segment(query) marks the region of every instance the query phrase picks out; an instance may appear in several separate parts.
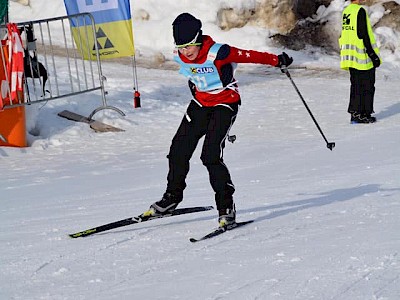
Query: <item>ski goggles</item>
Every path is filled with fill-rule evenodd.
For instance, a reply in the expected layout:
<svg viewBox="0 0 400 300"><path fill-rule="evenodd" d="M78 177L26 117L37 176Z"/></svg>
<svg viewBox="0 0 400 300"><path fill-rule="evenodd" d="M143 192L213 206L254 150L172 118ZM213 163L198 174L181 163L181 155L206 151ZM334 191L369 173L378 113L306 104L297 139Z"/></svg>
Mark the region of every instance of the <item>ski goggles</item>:
<svg viewBox="0 0 400 300"><path fill-rule="evenodd" d="M179 49L186 49L190 46L198 46L202 44L200 43L196 43L196 41L200 33L200 32L199 30L193 40L187 43L180 45L176 45L175 43L175 47Z"/></svg>

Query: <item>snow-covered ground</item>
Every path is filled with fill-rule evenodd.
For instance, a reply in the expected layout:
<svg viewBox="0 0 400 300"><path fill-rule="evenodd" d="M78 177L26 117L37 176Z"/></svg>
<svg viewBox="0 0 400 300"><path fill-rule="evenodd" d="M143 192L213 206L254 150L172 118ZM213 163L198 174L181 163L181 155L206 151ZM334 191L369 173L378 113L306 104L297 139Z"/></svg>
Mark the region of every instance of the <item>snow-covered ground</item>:
<svg viewBox="0 0 400 300"><path fill-rule="evenodd" d="M0 171L3 177L0 183L0 299L200 299L280 299L396 300L400 298L400 220L400 103L400 73L395 59L377 70L375 109L378 123L365 125L350 125L347 112L349 85L348 73L337 70L335 58L321 56L321 60L332 63L330 71L290 69L292 76L329 141L337 143L334 151L329 150L287 77L276 69L263 66L240 68L237 74L243 101L239 116L230 133L237 135L236 143L226 145L225 158L237 190L235 196L239 220L255 219L254 223L211 240L193 244L187 239L201 236L217 226L216 210L125 227L81 239L70 239L67 234L139 214L160 197L165 190L169 144L190 99L186 81L173 70L138 69L142 108L132 108L131 67L110 62L103 62L109 103L126 112L125 118L108 109L96 114L95 118L126 130L118 133L95 133L87 124L74 122L58 117L57 113L65 109L87 115L99 105L100 97L97 93L27 107L31 133L28 148L0 148ZM199 158L198 149L193 157L183 206L214 205L213 196L206 171ZM236 46L246 47L247 30L237 32ZM294 58L307 64L308 54L293 53Z"/></svg>
<svg viewBox="0 0 400 300"><path fill-rule="evenodd" d="M283 51L267 37L275 33L274 31L247 25L241 28L237 28L227 31L221 31L217 24L217 13L220 8L231 8L239 11L245 9L254 8L257 1L253 0L218 0L198 1L194 5L193 1L178 1L136 0L131 2L131 11L133 22L135 45L139 62L150 59L161 54L168 60L172 59L171 47L173 46L172 29L171 24L176 16L183 12L189 12L202 20L204 34L211 34L216 41L230 44L238 47L263 51L279 52ZM26 7L14 2L10 2L10 21L17 22L64 16L66 12L63 0L51 0L51 6L44 0L30 0L30 6ZM388 27L380 27L375 30L376 39L381 46L382 55L387 68L393 70L393 66L400 69L400 33ZM318 49L311 48L301 53L285 50L296 58L295 65L310 68L337 68L338 64L333 58L322 54ZM348 1L333 0L328 8L321 6L313 18L314 21L320 21L329 23L334 37L339 34L341 21L341 12ZM373 6L366 7L370 15L371 23L376 24L386 13L382 4L388 0L381 0ZM400 5L400 0L395 1Z"/></svg>

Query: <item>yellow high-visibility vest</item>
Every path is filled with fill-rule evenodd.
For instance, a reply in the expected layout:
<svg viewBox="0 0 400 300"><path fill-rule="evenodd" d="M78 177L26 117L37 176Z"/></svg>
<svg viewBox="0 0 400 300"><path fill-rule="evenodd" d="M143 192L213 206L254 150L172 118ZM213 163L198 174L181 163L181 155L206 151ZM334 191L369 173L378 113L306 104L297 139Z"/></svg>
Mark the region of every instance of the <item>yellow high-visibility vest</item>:
<svg viewBox="0 0 400 300"><path fill-rule="evenodd" d="M350 68L354 68L360 70L368 70L374 68L372 61L367 54L365 46L362 39L359 39L357 33L357 16L361 6L357 4L351 4L345 8L342 14L342 21L343 19L341 36L339 39L341 61L339 66L343 69L347 70ZM379 51L368 15L366 13L368 34L371 42L372 48L379 57Z"/></svg>

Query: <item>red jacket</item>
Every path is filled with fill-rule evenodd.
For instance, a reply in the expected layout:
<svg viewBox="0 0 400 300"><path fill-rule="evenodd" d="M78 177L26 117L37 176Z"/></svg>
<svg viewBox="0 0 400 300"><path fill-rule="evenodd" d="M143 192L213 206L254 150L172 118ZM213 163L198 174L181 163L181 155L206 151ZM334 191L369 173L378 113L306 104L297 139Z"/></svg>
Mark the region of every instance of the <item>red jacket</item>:
<svg viewBox="0 0 400 300"><path fill-rule="evenodd" d="M246 50L233 47L228 45L225 45L220 48L214 63L218 70L221 80L227 84L228 84L234 81L232 68L228 67L231 63L246 63L267 64L275 67L278 63L278 56L267 52L260 52L252 50ZM209 107L225 103L236 103L241 99L237 89L233 90L227 88L216 94L195 90L195 98L204 106ZM181 60L185 63L203 64L206 60L210 47L215 44L214 40L209 36L203 34L203 43L198 55L194 61L189 60L179 53Z"/></svg>

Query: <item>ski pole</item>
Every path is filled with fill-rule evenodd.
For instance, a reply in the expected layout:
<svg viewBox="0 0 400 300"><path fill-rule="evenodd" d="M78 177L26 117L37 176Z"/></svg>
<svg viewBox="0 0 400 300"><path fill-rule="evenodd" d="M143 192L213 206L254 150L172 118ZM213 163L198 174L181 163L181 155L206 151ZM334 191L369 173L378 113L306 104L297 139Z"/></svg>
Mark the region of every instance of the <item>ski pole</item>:
<svg viewBox="0 0 400 300"><path fill-rule="evenodd" d="M332 151L335 146L335 143L333 142L328 142L328 141L325 136L319 125L313 115L307 104L296 85L291 77L291 76L286 66L282 66L281 69L282 72L285 73L290 80L295 89L302 101L307 110L315 124L322 136L326 143L328 149L329 149Z"/></svg>

